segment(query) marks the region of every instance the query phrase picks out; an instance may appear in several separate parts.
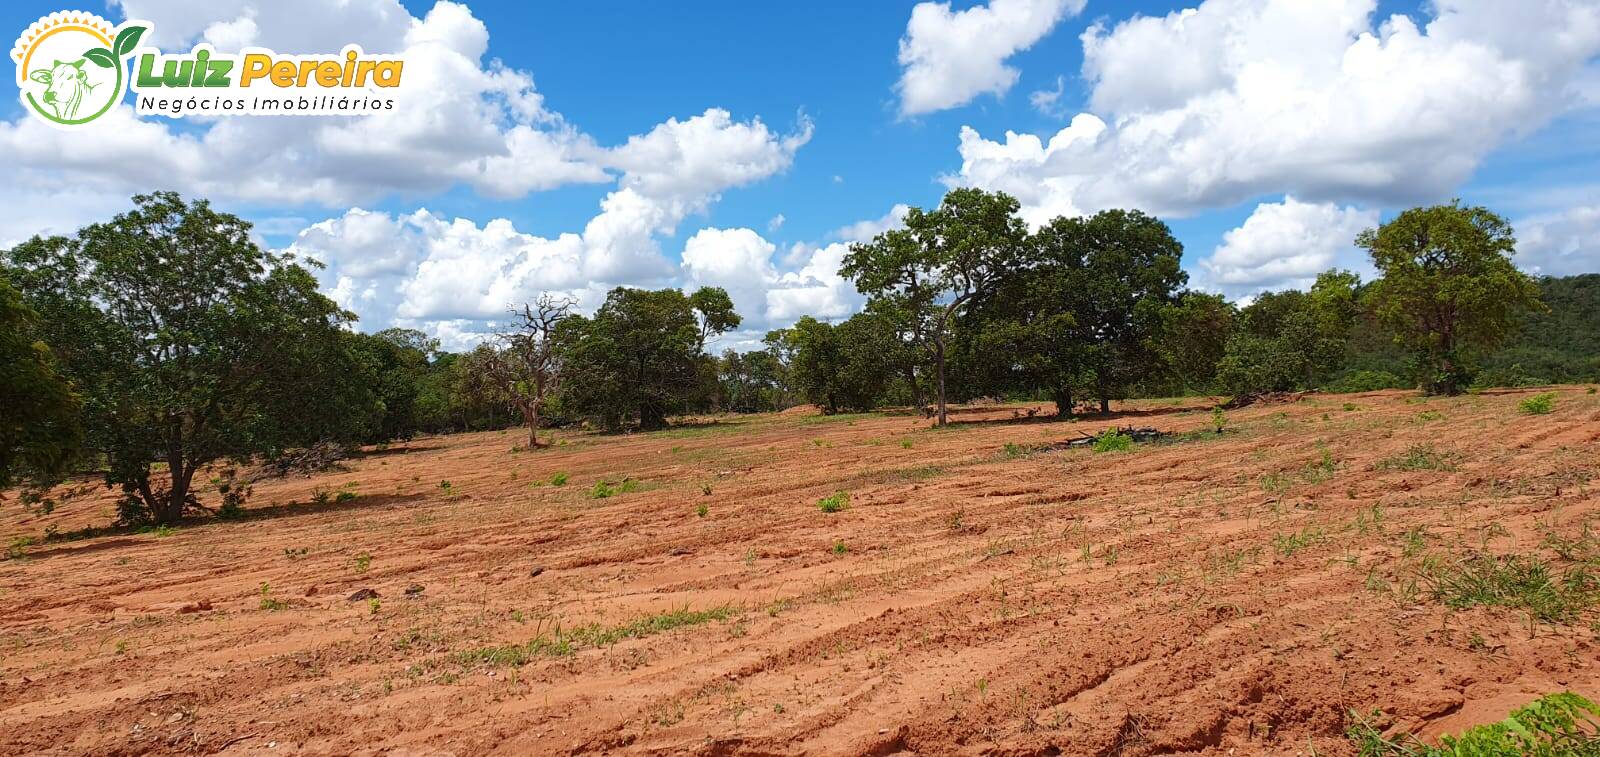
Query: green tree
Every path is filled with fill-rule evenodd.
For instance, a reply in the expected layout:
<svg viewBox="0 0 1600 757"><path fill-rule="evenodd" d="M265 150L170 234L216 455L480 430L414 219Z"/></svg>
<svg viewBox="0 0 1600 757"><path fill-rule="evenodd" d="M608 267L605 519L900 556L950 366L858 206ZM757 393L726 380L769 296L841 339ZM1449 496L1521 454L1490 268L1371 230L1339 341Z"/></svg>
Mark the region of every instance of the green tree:
<svg viewBox="0 0 1600 757"><path fill-rule="evenodd" d="M721 407L729 411L743 413L768 412L783 408L783 366L769 349L740 353L731 349L725 351L718 361L718 380L721 397Z"/></svg>
<svg viewBox="0 0 1600 757"><path fill-rule="evenodd" d="M1215 387L1217 368L1224 354L1238 316L1236 308L1220 295L1187 290L1180 295L1177 303L1163 312L1163 325L1158 348L1181 392L1209 392Z"/></svg>
<svg viewBox="0 0 1600 757"><path fill-rule="evenodd" d="M20 293L0 277L0 407L7 408L0 416L0 491L21 481L40 488L56 483L79 451L83 435L78 420L79 400L69 385L57 372L55 359L47 345L30 337L38 325L38 315L24 304Z"/></svg>
<svg viewBox="0 0 1600 757"><path fill-rule="evenodd" d="M1368 251L1381 275L1369 292L1377 320L1390 330L1396 340L1416 353L1425 392L1450 395L1460 393L1470 382L1476 355L1499 344L1516 328L1523 313L1544 311L1536 281L1516 269L1510 258L1516 247L1512 228L1507 221L1482 206L1466 206L1456 203L1407 210L1378 228L1361 232L1355 243Z"/></svg>
<svg viewBox="0 0 1600 757"><path fill-rule="evenodd" d="M366 441L377 442L409 437L422 428L424 423L419 406L425 380L430 370L429 359L438 349L438 342L418 330L391 328L372 334L351 333L352 348L365 365L367 373L373 378L372 388L382 406L382 412Z"/></svg>
<svg viewBox="0 0 1600 757"><path fill-rule="evenodd" d="M893 364L886 359L897 340L891 325L869 313L860 313L836 326L805 315L780 339L793 348L789 369L794 388L807 401L817 405L828 415L842 411L866 411L878 406L893 375Z"/></svg>
<svg viewBox="0 0 1600 757"><path fill-rule="evenodd" d="M947 424L946 356L954 320L973 299L993 287L1019 258L1028 235L1025 226L1016 214L1020 204L1009 195L965 188L951 191L933 212L912 208L905 217L905 228L882 233L869 243L852 245L840 274L855 281L858 290L870 298L869 306L917 323L909 332L930 349L935 369L938 426Z"/></svg>
<svg viewBox="0 0 1600 757"><path fill-rule="evenodd" d="M1088 352L1091 338L1079 325L1087 296L1083 286L1085 252L1071 233L1078 221L1058 217L1030 237L1025 261L1003 276L996 286L977 297L959 323L958 356L968 394L1042 391L1055 402L1058 418L1072 415L1075 401L1090 383Z"/></svg>
<svg viewBox="0 0 1600 757"><path fill-rule="evenodd" d="M1219 387L1240 403L1263 393L1309 389L1325 384L1345 363L1351 332L1360 319L1357 304L1359 280L1354 274L1333 269L1320 275L1309 292L1294 290L1263 293L1240 312L1237 326L1217 367Z"/></svg>
<svg viewBox="0 0 1600 757"><path fill-rule="evenodd" d="M41 333L57 349L62 369L82 394L86 447L105 467L106 483L121 488L123 520L171 523L200 503L192 483L197 472L219 460L242 461L321 441L357 441L368 436L380 409L364 365L354 352L344 326L354 319L317 291L316 281L305 268L260 249L251 239L249 224L202 201L186 203L173 192L135 196L133 210L85 228L74 237L33 238L8 252L6 266L28 304L41 314Z"/></svg>
<svg viewBox="0 0 1600 757"><path fill-rule="evenodd" d="M643 429L664 428L669 410L683 407L704 392L705 366L703 347L707 339L741 323L721 289L700 290L689 296L677 289L645 290L614 288L592 318L575 316L563 319L555 330L555 340L566 373L560 402L569 410L599 418L607 429L618 429L635 420Z"/></svg>
<svg viewBox="0 0 1600 757"><path fill-rule="evenodd" d="M1109 400L1127 397L1137 383L1164 370L1157 342L1162 326L1162 316L1188 278L1180 266L1182 247L1163 222L1138 210L1106 210L1087 218L1068 219L1062 232L1067 238L1065 243L1082 249L1084 270L1080 280L1082 295L1077 324L1089 338L1088 361L1102 412L1109 412Z"/></svg>
<svg viewBox="0 0 1600 757"><path fill-rule="evenodd" d="M702 287L688 296L689 307L695 312L700 325L699 347L703 351L709 338L724 333L738 327L742 320L735 310L730 295L721 287Z"/></svg>

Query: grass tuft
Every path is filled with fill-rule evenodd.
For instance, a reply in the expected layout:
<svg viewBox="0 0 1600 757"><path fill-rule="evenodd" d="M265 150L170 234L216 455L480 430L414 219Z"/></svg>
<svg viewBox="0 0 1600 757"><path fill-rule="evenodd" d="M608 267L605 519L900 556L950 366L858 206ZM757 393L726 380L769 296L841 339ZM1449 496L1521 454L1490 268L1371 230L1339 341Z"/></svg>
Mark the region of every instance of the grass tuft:
<svg viewBox="0 0 1600 757"><path fill-rule="evenodd" d="M1373 469L1377 471L1407 471L1428 470L1451 471L1455 469L1452 454L1437 452L1431 444L1417 444L1410 446L1403 454L1383 459L1375 464Z"/></svg>
<svg viewBox="0 0 1600 757"><path fill-rule="evenodd" d="M639 638L731 617L739 612L738 608L726 605L702 610L691 610L686 607L646 616L624 624L609 627L596 623L579 626L565 631L558 626L547 633L540 633L525 643L485 647L457 652L450 657L454 662L464 665L475 665L520 667L540 657L558 657L570 655L582 648L604 647L627 639Z"/></svg>
<svg viewBox="0 0 1600 757"><path fill-rule="evenodd" d="M1577 619L1581 612L1600 601L1600 579L1584 565L1575 566L1558 578L1545 562L1534 557L1518 555L1495 556L1479 555L1449 565L1427 562L1421 568L1421 577L1436 599L1455 609L1484 605L1525 610L1538 620L1554 623L1569 623Z"/></svg>

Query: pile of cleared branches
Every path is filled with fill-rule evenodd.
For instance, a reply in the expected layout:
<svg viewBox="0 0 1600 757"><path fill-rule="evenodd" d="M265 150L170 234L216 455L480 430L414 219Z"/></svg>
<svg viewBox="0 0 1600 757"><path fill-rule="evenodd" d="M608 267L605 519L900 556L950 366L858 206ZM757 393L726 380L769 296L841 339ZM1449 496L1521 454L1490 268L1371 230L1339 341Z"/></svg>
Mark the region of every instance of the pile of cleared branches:
<svg viewBox="0 0 1600 757"><path fill-rule="evenodd" d="M1130 426L1125 428L1112 427L1101 432L1110 432L1128 437L1137 443L1145 443L1159 440L1170 436L1169 432L1162 431L1152 427L1137 427ZM1081 432L1079 438L1048 445L1048 449L1061 449L1093 445L1099 437Z"/></svg>
<svg viewBox="0 0 1600 757"><path fill-rule="evenodd" d="M253 481L269 478L286 477L292 475L300 475L307 476L341 467L340 462L350 456L350 449L339 443L324 441L303 449L289 451L262 463L249 478Z"/></svg>

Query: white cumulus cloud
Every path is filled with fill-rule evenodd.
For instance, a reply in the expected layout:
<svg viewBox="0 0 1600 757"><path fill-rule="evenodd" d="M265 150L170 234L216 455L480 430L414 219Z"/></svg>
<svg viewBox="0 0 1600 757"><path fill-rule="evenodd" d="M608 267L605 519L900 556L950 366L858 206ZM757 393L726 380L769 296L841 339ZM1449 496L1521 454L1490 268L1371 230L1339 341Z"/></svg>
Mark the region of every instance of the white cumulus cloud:
<svg viewBox="0 0 1600 757"><path fill-rule="evenodd" d="M287 251L327 264L318 274L323 286L340 304L358 314L368 329L393 323L424 329L457 348L488 329L512 304L529 301L548 291L576 298L581 307L594 308L609 289L618 285L655 287L687 282L728 286L742 312L764 319L764 296L758 288L779 278L767 261L774 247L749 229L703 230L691 238L681 266L674 266L660 250L660 238L671 235L689 215L705 211L724 191L786 171L812 132L807 120L789 135L773 132L758 119L738 122L726 111L714 108L685 120L671 119L613 149L596 153L596 161L621 172L617 188L601 199L598 212L577 231L546 238L517 230L509 219L494 219L480 225L466 218L446 219L424 209L403 216L356 208L300 230Z"/></svg>
<svg viewBox="0 0 1600 757"><path fill-rule="evenodd" d="M1159 213L1191 213L1283 192L1305 201L1397 204L1442 199L1472 173L1485 155L1511 138L1528 133L1580 101L1579 86L1586 65L1600 50L1600 5L1590 0L1438 0L1427 5L1433 16L1421 26L1405 15L1376 19L1376 0L1205 0L1196 7L1159 17L1136 17L1108 27L1097 23L1082 35L1092 110L1052 136L1006 133L1003 140L989 139L964 126L960 136L961 169L946 182L1014 191L1034 218L1128 205Z"/></svg>
<svg viewBox="0 0 1600 757"><path fill-rule="evenodd" d="M904 70L896 87L899 94L901 115L912 116L960 106L983 94L1004 95L1016 82L1020 73L1005 63L1013 54L1032 46L1064 18L1082 11L1085 0L992 0L987 4L953 12L949 2L922 2L914 7L904 37L900 40L898 60Z"/></svg>
<svg viewBox="0 0 1600 757"><path fill-rule="evenodd" d="M1518 243L1514 261L1524 270L1539 275L1561 276L1587 273L1600 272L1600 204L1573 207L1562 211L1533 216L1514 222Z"/></svg>
<svg viewBox="0 0 1600 757"><path fill-rule="evenodd" d="M1199 261L1195 285L1216 290L1235 297L1271 290L1308 287L1318 274L1334 267L1365 273L1370 270L1365 253L1354 245L1355 237L1363 230L1377 225L1379 218L1377 211L1338 206L1332 203L1306 203L1287 196L1281 203L1260 203L1241 225L1225 233L1222 242L1209 257Z"/></svg>

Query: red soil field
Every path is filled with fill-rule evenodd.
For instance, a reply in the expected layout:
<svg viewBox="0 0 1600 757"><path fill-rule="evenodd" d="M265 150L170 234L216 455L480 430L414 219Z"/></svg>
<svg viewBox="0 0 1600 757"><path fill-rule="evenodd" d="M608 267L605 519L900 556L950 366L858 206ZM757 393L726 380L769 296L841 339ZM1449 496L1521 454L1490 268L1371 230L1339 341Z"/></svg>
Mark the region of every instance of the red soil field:
<svg viewBox="0 0 1600 757"><path fill-rule="evenodd" d="M199 520L170 531L62 537L113 520L114 496L88 485L48 516L0 505L0 540L60 531L0 562L0 753L454 754L649 753L754 754L1354 754L1344 732L1354 710L1381 728L1433 737L1492 720L1548 691L1600 695L1595 607L1547 623L1514 606L1448 607L1430 577L1480 553L1541 559L1557 574L1600 557L1600 539L1584 529L1600 515L1600 399L1582 387L1560 387L1550 415L1519 414L1530 389L1426 400L1405 392L1318 396L1227 412L1227 432L1213 433L1207 400L1118 402L1115 414L1070 422L1028 417L1022 406L960 408L944 431L916 415L729 415L646 435L553 432L558 446L526 453L518 430L428 438L364 453L338 472L260 482L243 521ZM1197 434L1117 452L1039 447L1127 424ZM847 491L847 508L824 513L818 499Z"/></svg>

